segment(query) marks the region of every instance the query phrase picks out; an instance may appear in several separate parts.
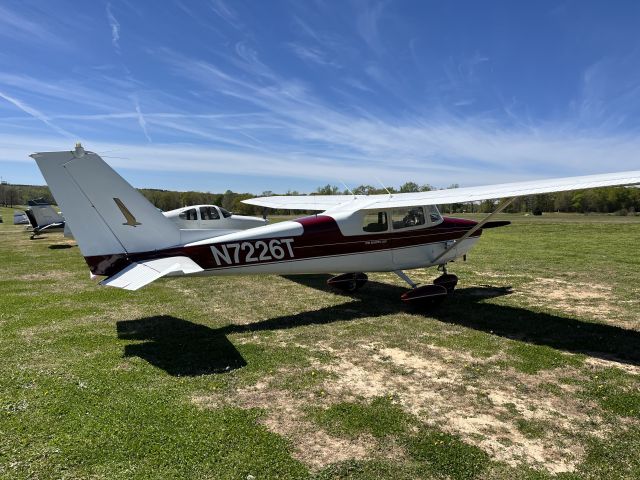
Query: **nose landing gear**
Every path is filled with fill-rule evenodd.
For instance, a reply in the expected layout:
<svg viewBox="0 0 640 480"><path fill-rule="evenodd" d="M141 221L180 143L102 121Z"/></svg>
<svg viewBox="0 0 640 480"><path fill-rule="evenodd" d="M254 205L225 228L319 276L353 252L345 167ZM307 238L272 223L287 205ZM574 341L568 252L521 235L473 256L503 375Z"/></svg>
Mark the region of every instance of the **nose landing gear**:
<svg viewBox="0 0 640 480"><path fill-rule="evenodd" d="M447 273L446 264L439 267L443 274L434 280L432 285L427 285L419 286L414 282L402 271L395 271L397 275L411 286L410 290L401 295L401 300L406 304L420 306L434 306L440 304L449 295L453 294L459 278L455 275Z"/></svg>
<svg viewBox="0 0 640 480"><path fill-rule="evenodd" d="M441 276L437 278L433 281L433 284L442 286L446 289L448 294L453 294L454 290L457 285L458 281L458 277L456 275L447 273L446 264L438 266L438 270L443 272Z"/></svg>

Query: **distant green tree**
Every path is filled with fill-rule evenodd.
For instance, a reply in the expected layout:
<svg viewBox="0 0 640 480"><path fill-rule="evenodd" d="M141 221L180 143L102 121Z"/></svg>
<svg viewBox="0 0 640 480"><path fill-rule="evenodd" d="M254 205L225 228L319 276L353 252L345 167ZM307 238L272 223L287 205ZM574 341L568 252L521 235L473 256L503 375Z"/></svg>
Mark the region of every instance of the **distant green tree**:
<svg viewBox="0 0 640 480"><path fill-rule="evenodd" d="M222 207L230 211L232 211L235 205L235 200L236 194L230 190L226 190L223 195L222 200Z"/></svg>
<svg viewBox="0 0 640 480"><path fill-rule="evenodd" d="M377 193L377 189L374 187L370 185L361 185L353 189L353 193L357 195L369 195Z"/></svg>
<svg viewBox="0 0 640 480"><path fill-rule="evenodd" d="M485 200L480 203L480 209L479 211L483 213L490 213L494 211L496 207L496 205L495 201L491 200Z"/></svg>
<svg viewBox="0 0 640 480"><path fill-rule="evenodd" d="M573 210L572 203L572 192L558 192L553 195L553 207L554 211L569 212Z"/></svg>
<svg viewBox="0 0 640 480"><path fill-rule="evenodd" d="M245 193L241 194L235 194L234 203L231 209L228 209L236 213L242 215L256 215L258 212L258 207L242 203L242 199L243 200L255 197L254 195L249 193Z"/></svg>
<svg viewBox="0 0 640 480"><path fill-rule="evenodd" d="M317 188L317 189L315 193L319 195L335 195L339 193L340 191L338 187L333 185L327 184L327 185Z"/></svg>
<svg viewBox="0 0 640 480"><path fill-rule="evenodd" d="M420 191L420 188L418 184L414 182L407 182L400 186L399 190L401 193L405 193L416 192Z"/></svg>

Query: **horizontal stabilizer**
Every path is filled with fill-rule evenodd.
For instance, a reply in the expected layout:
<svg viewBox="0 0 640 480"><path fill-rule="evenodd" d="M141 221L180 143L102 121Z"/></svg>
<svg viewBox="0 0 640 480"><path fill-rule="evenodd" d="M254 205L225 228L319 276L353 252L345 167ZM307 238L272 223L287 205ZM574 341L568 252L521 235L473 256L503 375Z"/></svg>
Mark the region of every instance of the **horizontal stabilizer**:
<svg viewBox="0 0 640 480"><path fill-rule="evenodd" d="M179 272L183 274L195 273L204 270L189 257L179 256L141 262L135 262L116 274L100 282L101 285L115 287L130 290L136 290L154 281L163 276L173 273Z"/></svg>

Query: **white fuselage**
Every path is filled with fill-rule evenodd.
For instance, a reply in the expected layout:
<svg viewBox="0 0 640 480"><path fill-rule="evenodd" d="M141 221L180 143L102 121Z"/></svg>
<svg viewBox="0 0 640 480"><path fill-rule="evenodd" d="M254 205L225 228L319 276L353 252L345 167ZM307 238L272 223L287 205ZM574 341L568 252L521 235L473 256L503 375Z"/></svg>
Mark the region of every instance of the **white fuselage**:
<svg viewBox="0 0 640 480"><path fill-rule="evenodd" d="M426 267L443 264L465 255L478 242L479 236L473 236L460 242L443 257L439 257L444 250L451 246L470 229L475 222L455 219L443 219L438 215L433 222L396 230L390 225L383 231L379 230L368 232L363 231L364 212L351 212L343 214L323 214L242 231L194 242L184 245L182 254L189 256L205 270L194 275L273 274L298 274L391 271Z"/></svg>

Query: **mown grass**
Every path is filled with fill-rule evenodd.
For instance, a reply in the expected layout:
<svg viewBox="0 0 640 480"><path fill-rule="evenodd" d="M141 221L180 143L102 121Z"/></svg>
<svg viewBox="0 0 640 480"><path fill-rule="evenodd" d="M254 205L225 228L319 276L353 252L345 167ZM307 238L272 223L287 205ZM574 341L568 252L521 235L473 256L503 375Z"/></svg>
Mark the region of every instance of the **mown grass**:
<svg viewBox="0 0 640 480"><path fill-rule="evenodd" d="M405 288L393 275L373 274L367 287L353 297L332 293L324 286L325 277L247 277L164 279L135 293L103 288L92 283L76 246L56 233L31 242L21 227L11 225L12 209L1 209L5 222L0 227L0 478L217 478L545 478L555 476L544 466L525 458L507 463L482 446L482 434L469 435L422 407L408 412L406 390L399 398L382 391L372 397L335 393L343 375L340 360L370 361L386 372L383 380L417 387L428 372L410 363L397 364L377 352L389 347L426 360L441 353L440 364L462 376L459 385L433 383L468 415L500 409L500 418L528 439L553 445L559 428L552 422L522 418L522 405L504 406L491 399L492 388L514 387L524 404L578 402L601 420L594 435L580 418L563 418L566 437L583 448L569 473L557 474L557 478L638 478L640 474L639 440L640 384L636 368L640 365L638 274L640 259L633 251L640 237L640 223L637 218L594 216L503 217L515 220L511 227L487 231L467 262L450 266L461 280L457 294L436 311L420 312L404 309L397 299ZM296 435L284 435L267 422L272 406L257 408L240 400L246 391L286 392L304 403L300 418L348 444L369 438L372 446L366 456L313 466L297 446ZM601 309L580 311L581 300L543 301L550 277L578 289L592 285L607 286L606 295L587 300ZM203 395L222 400L203 407L192 399ZM418 281L429 282L436 272L411 272ZM446 368L437 378L447 379Z"/></svg>
<svg viewBox="0 0 640 480"><path fill-rule="evenodd" d="M405 432L410 422L409 417L403 410L388 397L377 397L367 404L348 402L344 402L330 406L326 409L316 408L311 410L310 415L319 425L331 433L355 437L361 434L367 433L377 437L382 437L401 434Z"/></svg>

